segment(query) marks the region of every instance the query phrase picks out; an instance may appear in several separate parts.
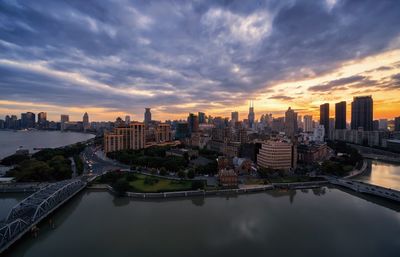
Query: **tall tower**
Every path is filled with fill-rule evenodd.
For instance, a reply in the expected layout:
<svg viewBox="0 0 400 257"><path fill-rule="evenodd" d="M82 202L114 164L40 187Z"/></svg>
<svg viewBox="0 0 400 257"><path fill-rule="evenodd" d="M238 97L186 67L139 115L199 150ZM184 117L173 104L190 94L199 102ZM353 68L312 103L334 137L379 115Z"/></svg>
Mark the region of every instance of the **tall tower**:
<svg viewBox="0 0 400 257"><path fill-rule="evenodd" d="M235 112L231 112L231 120L233 124L234 124L234 123L239 121L239 114L236 110Z"/></svg>
<svg viewBox="0 0 400 257"><path fill-rule="evenodd" d="M335 129L346 129L346 102L344 101L340 102L335 104Z"/></svg>
<svg viewBox="0 0 400 257"><path fill-rule="evenodd" d="M325 103L321 105L320 106L320 125L323 125L325 130L325 137L328 137L329 133L329 103Z"/></svg>
<svg viewBox="0 0 400 257"><path fill-rule="evenodd" d="M285 114L285 131L286 135L292 138L293 138L295 134L296 134L298 129L297 120L297 114L294 110L289 107Z"/></svg>
<svg viewBox="0 0 400 257"><path fill-rule="evenodd" d="M89 117L87 112L85 112L83 116L83 128L86 132L87 128L88 130L90 126L89 123Z"/></svg>
<svg viewBox="0 0 400 257"><path fill-rule="evenodd" d="M351 106L351 111L352 115L351 120L351 129L356 130L362 127L364 131L369 131L373 130L373 101L372 96L362 96L360 97L354 97Z"/></svg>
<svg viewBox="0 0 400 257"><path fill-rule="evenodd" d="M145 108L144 118L144 122L147 127L148 125L151 121L152 119L151 108Z"/></svg>
<svg viewBox="0 0 400 257"><path fill-rule="evenodd" d="M252 100L250 100L250 104L248 117L249 127L252 128L253 128L255 119L254 106L254 104Z"/></svg>

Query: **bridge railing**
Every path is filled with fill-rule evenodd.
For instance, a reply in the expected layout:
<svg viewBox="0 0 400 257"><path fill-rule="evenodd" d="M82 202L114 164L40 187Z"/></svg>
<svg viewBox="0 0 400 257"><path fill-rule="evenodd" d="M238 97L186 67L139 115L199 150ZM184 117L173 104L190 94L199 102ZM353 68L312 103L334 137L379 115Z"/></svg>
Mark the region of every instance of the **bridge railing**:
<svg viewBox="0 0 400 257"><path fill-rule="evenodd" d="M0 226L0 252L9 244L10 244L21 234L25 233L29 228L37 223L58 206L68 199L83 188L85 187L86 183L78 179L73 180L67 180L51 184L45 187L23 200L13 207L4 221L2 226Z"/></svg>

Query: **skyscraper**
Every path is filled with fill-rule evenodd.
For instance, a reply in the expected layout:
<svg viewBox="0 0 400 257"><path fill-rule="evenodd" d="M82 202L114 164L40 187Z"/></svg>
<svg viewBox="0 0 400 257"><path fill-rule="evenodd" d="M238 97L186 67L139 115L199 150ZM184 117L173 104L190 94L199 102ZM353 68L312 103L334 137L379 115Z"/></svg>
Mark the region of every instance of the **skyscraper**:
<svg viewBox="0 0 400 257"><path fill-rule="evenodd" d="M198 114L199 124L203 124L206 123L206 117L205 113L201 112L198 112Z"/></svg>
<svg viewBox="0 0 400 257"><path fill-rule="evenodd" d="M69 115L61 114L60 118L61 122L61 130L64 130L65 126L65 123L68 122L69 122Z"/></svg>
<svg viewBox="0 0 400 257"><path fill-rule="evenodd" d="M253 128L255 119L254 106L254 104L252 100L251 99L250 104L248 118L249 127L252 128Z"/></svg>
<svg viewBox="0 0 400 257"><path fill-rule="evenodd" d="M313 130L313 126L312 115L305 115L304 118L304 131L307 132L312 132Z"/></svg>
<svg viewBox="0 0 400 257"><path fill-rule="evenodd" d="M351 111L352 115L351 120L351 129L356 130L360 128L361 128L365 131L369 131L373 130L373 101L372 96L362 96L360 97L354 97L351 106Z"/></svg>
<svg viewBox="0 0 400 257"><path fill-rule="evenodd" d="M298 129L297 122L297 114L294 110L289 107L285 114L285 132L287 136L292 137L296 134Z"/></svg>
<svg viewBox="0 0 400 257"><path fill-rule="evenodd" d="M335 104L335 129L346 129L346 102L344 101L340 102Z"/></svg>
<svg viewBox="0 0 400 257"><path fill-rule="evenodd" d="M326 138L329 134L329 103L325 103L321 105L320 106L320 125L324 125L325 135Z"/></svg>
<svg viewBox="0 0 400 257"><path fill-rule="evenodd" d="M395 123L394 130L396 131L400 131L400 116L395 118Z"/></svg>
<svg viewBox="0 0 400 257"><path fill-rule="evenodd" d="M148 125L151 121L152 119L151 108L145 108L144 118L144 122L147 127Z"/></svg>
<svg viewBox="0 0 400 257"><path fill-rule="evenodd" d="M47 113L45 112L42 112L38 113L38 124L40 128L46 128L47 126Z"/></svg>
<svg viewBox="0 0 400 257"><path fill-rule="evenodd" d="M198 116L197 116L192 113L190 113L187 119L188 125L188 131L190 136L193 132L198 132L199 128L199 123Z"/></svg>
<svg viewBox="0 0 400 257"><path fill-rule="evenodd" d="M89 119L89 117L87 112L85 112L83 116L83 129L86 130L90 128Z"/></svg>
<svg viewBox="0 0 400 257"><path fill-rule="evenodd" d="M126 115L125 118L125 123L128 125L131 121L131 117L128 115Z"/></svg>
<svg viewBox="0 0 400 257"><path fill-rule="evenodd" d="M379 130L387 131L388 129L388 119L379 119Z"/></svg>
<svg viewBox="0 0 400 257"><path fill-rule="evenodd" d="M239 114L236 110L235 112L231 112L231 120L234 125L236 121L237 123L239 120Z"/></svg>

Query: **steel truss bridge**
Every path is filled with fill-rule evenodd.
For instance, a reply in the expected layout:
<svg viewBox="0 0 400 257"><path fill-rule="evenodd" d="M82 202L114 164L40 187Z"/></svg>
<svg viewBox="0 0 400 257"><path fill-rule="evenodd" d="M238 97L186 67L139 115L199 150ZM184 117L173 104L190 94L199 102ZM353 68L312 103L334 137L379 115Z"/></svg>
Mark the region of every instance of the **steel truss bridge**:
<svg viewBox="0 0 400 257"><path fill-rule="evenodd" d="M13 207L6 218L0 224L0 253L5 250L42 220L67 201L87 186L85 182L79 179L72 179L70 180L66 180L59 182L50 184L26 198Z"/></svg>

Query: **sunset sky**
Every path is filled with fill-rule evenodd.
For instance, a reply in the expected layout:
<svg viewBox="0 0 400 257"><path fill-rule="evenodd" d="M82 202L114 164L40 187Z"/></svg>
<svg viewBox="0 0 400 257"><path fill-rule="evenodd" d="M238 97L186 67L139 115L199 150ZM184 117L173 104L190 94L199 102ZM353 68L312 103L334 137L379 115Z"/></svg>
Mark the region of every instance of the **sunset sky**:
<svg viewBox="0 0 400 257"><path fill-rule="evenodd" d="M230 116L231 111L240 111L240 118L247 117L249 100L254 100L256 117L269 112L278 117L290 106L301 114L312 114L318 120L320 103L331 103L331 116L334 117L334 103L345 100L350 106L353 96L372 95L374 100L374 119L400 117L400 0L357 0L220 1L38 1L1 0L0 5L0 119L9 114L46 111L50 120L59 120L60 114L69 114L72 120L80 120L86 110L92 120L114 120L118 116L131 115L133 120L143 120L144 107L151 107L154 119L186 118L188 113L202 111L215 116Z"/></svg>

